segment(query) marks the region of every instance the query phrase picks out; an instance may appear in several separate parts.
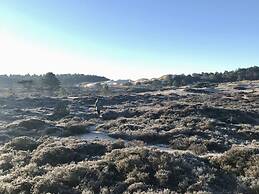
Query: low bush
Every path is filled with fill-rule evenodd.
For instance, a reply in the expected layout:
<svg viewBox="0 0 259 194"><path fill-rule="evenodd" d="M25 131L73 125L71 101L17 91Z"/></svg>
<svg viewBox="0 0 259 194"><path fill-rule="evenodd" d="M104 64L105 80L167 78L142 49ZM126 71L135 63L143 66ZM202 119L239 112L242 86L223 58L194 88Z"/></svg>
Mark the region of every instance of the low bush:
<svg viewBox="0 0 259 194"><path fill-rule="evenodd" d="M238 177L240 181L244 184L248 186L255 192L258 187L259 181L259 149L254 147L246 146L248 147L243 147L237 146L239 147L234 147L230 149L230 150L226 152L220 157L213 160L213 162L220 166L223 169L228 172L233 174Z"/></svg>
<svg viewBox="0 0 259 194"><path fill-rule="evenodd" d="M212 165L207 161L191 154L170 154L148 149L137 147L117 149L111 149L111 145L100 142L88 142L80 140L64 138L43 138L37 141L40 145L32 151L25 151L19 150L8 153L12 148L5 145L9 149L2 149L1 154L0 163L3 170L0 174L0 190L2 194L25 193L63 193L68 194L91 193L116 193L120 194L125 193L145 193L149 194L156 193L166 194L173 193L184 193L207 192L223 193L240 192L240 187L236 179L219 168Z"/></svg>
<svg viewBox="0 0 259 194"><path fill-rule="evenodd" d="M18 127L22 127L28 129L39 129L45 126L46 123L44 121L37 119L28 119L30 120L25 120L20 122L18 125Z"/></svg>
<svg viewBox="0 0 259 194"><path fill-rule="evenodd" d="M75 135L84 134L89 132L89 128L88 130L87 126L83 125L69 125L64 127L63 136L70 136Z"/></svg>
<svg viewBox="0 0 259 194"><path fill-rule="evenodd" d="M30 138L26 136L21 136L23 137L17 137L13 139L7 143L5 144L4 149L23 150L26 151L28 150L31 151L37 148L38 144L37 141L32 138Z"/></svg>

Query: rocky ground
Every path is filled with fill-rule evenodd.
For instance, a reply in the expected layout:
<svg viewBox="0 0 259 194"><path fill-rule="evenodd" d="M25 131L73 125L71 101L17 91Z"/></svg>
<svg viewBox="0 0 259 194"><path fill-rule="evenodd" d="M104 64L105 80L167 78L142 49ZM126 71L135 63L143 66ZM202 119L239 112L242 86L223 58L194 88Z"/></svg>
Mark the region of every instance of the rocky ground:
<svg viewBox="0 0 259 194"><path fill-rule="evenodd" d="M121 94L100 98L103 105L102 117L98 118L94 110L95 96L54 98L49 97L27 98L12 97L0 99L0 193L63 193L67 194L88 193L177 193L259 193L259 82L228 83L208 88L186 87L160 91L139 93Z"/></svg>

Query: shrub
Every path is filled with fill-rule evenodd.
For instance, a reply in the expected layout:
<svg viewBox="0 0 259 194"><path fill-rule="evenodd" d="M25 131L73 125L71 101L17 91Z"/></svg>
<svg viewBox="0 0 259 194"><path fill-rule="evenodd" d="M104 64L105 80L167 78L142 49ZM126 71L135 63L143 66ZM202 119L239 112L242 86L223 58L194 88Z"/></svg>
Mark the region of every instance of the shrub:
<svg viewBox="0 0 259 194"><path fill-rule="evenodd" d="M247 146L249 147L232 147L229 151L225 152L222 156L211 161L217 164L223 169L230 173L234 174L238 177L240 181L247 185L255 191L258 187L259 175L259 149L251 147Z"/></svg>
<svg viewBox="0 0 259 194"><path fill-rule="evenodd" d="M39 129L45 126L47 124L43 121L38 119L28 119L30 120L25 120L20 122L18 125L18 127L23 127L27 129Z"/></svg>
<svg viewBox="0 0 259 194"><path fill-rule="evenodd" d="M81 134L88 133L89 131L86 126L82 125L69 125L65 127L64 128L64 134L62 135L67 136L69 136Z"/></svg>
<svg viewBox="0 0 259 194"><path fill-rule="evenodd" d="M81 161L87 158L103 155L106 151L106 146L101 144L95 143L88 143L83 141L83 142L71 139L60 140L60 142L57 142L51 139L46 141L42 144L35 150L34 151L32 157L32 162L34 162L40 165L51 164L49 165L55 166L61 164L69 163L74 161L77 162Z"/></svg>
<svg viewBox="0 0 259 194"><path fill-rule="evenodd" d="M42 83L43 87L50 91L54 91L59 89L60 87L60 82L55 75L56 74L54 74L51 72L50 72L45 75L44 76L42 79Z"/></svg>
<svg viewBox="0 0 259 194"><path fill-rule="evenodd" d="M17 137L12 140L9 142L5 144L4 148L7 149L22 150L27 151L27 150L31 151L37 148L38 144L36 140L33 139L26 136L22 136L24 137Z"/></svg>
<svg viewBox="0 0 259 194"><path fill-rule="evenodd" d="M63 103L58 103L54 110L53 115L49 118L53 120L60 119L69 115L70 113L69 109L68 108L67 104L62 102Z"/></svg>

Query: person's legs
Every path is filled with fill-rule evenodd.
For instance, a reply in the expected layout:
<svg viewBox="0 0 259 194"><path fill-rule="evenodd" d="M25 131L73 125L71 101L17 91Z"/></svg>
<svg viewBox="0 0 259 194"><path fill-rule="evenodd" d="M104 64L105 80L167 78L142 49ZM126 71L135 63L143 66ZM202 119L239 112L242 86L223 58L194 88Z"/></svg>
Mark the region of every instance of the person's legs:
<svg viewBox="0 0 259 194"><path fill-rule="evenodd" d="M95 110L97 111L98 116L100 116L100 110L99 109Z"/></svg>

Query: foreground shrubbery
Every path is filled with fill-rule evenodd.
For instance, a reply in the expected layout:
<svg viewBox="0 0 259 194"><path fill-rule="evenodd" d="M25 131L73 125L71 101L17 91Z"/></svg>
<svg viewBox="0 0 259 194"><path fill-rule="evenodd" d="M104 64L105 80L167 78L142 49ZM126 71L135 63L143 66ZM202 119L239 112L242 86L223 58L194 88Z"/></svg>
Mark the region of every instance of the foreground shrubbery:
<svg viewBox="0 0 259 194"><path fill-rule="evenodd" d="M6 133L0 135L0 143L2 142L6 142L7 140L11 138L23 136L38 137L38 138L46 135L50 136L65 137L84 134L88 133L90 131L89 129L92 125L92 123L77 121L73 121L73 119L68 119L68 121L64 120L60 120L60 122L55 125L53 123L47 122L37 119L22 119L8 125L7 124L6 128L1 131Z"/></svg>
<svg viewBox="0 0 259 194"><path fill-rule="evenodd" d="M220 166L223 169L228 172L233 174L238 177L240 181L251 188L251 192L258 193L259 193L259 147L248 146L246 147L234 147L228 151L224 153L221 157L215 159L214 162Z"/></svg>
<svg viewBox="0 0 259 194"><path fill-rule="evenodd" d="M194 100L200 101L203 99L194 99L194 97L190 97L190 99L184 99L184 103L176 102L152 109L152 108L142 112L142 114L136 117L126 117L108 121L96 128L101 130L104 129L108 131L110 136L116 138L121 138L129 140L140 140L150 144L164 144L174 149L189 150L197 154L214 153L222 153L230 149L232 145L242 142L250 143L254 140L258 139L259 135L258 126L258 114L256 111L256 107L246 107L243 109L234 107L228 108L218 108L213 105L209 105L198 103ZM237 106L237 102L234 102L232 106ZM219 104L224 103L224 101L220 101ZM206 102L207 98L208 97L204 97Z"/></svg>
<svg viewBox="0 0 259 194"><path fill-rule="evenodd" d="M43 98L13 99L9 102L5 99L0 99L3 110L0 115L2 123L0 133L0 193L14 194L19 193L63 193L67 194L88 193L118 194L138 193L145 194L159 193L163 194L176 193L258 193L258 170L258 141L259 136L257 96L253 94L227 94L223 96L216 94L201 94L197 93L184 96L172 94L165 95L159 94L121 95L104 98L103 118L97 118L93 107L88 107L94 103L95 98L91 97L71 99L57 99ZM125 139L130 141L103 142L96 139L106 139L105 131L112 137ZM68 138L56 138L67 136L74 136L78 138L87 138L87 135L97 141L90 142ZM64 106L58 112L56 108L60 101ZM154 147L171 153L162 153L154 149ZM235 143L244 147L234 147ZM56 111L57 118L52 118ZM91 131L96 129L101 133ZM66 111L69 106L70 112ZM81 133L83 137L78 137Z"/></svg>
<svg viewBox="0 0 259 194"><path fill-rule="evenodd" d="M199 158L191 154L174 154L162 153L157 151L139 147L131 148L125 148L120 141L113 144L101 142L89 142L73 139L64 139L43 138L36 140L26 137L19 137L4 145L1 149L0 165L1 169L0 178L0 193L14 194L15 193L61 193L68 194L91 193L158 193L165 194L172 193L199 192L225 193L242 192L249 191L248 187L255 188L254 181L258 180L258 164L257 151L253 151L248 154L235 154L246 164L239 168L234 168L234 162L238 162L234 156L228 153L211 164L209 160ZM239 184L242 180L235 179L241 175L247 179L246 185ZM24 147L24 142L28 142L32 146ZM234 157L231 163L229 159Z"/></svg>

